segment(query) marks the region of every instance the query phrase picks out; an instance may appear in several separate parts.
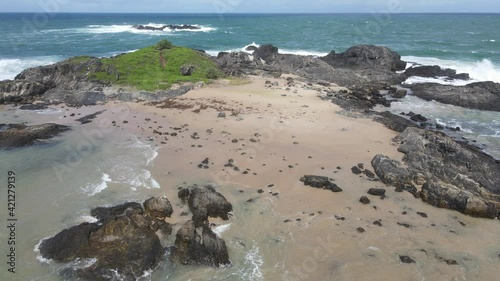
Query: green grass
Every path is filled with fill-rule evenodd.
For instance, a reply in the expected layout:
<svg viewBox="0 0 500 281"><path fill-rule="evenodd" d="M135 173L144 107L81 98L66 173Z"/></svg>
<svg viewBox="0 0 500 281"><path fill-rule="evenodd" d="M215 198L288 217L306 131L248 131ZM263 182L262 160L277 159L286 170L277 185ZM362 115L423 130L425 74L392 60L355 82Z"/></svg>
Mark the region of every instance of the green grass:
<svg viewBox="0 0 500 281"><path fill-rule="evenodd" d="M200 81L207 82L211 80L222 76L223 74L214 62L209 58L197 51L188 48L180 47L175 47L160 50L155 46L151 46L134 52L121 55L111 58L102 59L103 66L99 71L89 73L88 76L91 80L106 82L115 85L131 86L141 90L151 91L168 89L172 84L182 82L196 82ZM182 76L180 72L181 65L195 65L195 69L191 76Z"/></svg>

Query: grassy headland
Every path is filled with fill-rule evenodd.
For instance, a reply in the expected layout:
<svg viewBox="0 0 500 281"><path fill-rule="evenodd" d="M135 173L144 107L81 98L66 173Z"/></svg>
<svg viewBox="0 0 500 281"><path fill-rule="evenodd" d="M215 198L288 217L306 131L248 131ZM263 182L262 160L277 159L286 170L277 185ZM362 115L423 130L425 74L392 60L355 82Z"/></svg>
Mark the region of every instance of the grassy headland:
<svg viewBox="0 0 500 281"><path fill-rule="evenodd" d="M223 74L216 64L206 55L198 51L189 48L173 46L169 41L162 40L155 46L148 47L129 53L119 55L115 57L101 59L102 65L98 70L86 74L90 80L108 83L112 85L132 86L140 90L152 91L168 89L172 84L182 82L196 82L201 81L206 82L221 77ZM190 75L181 75L181 68L184 66L192 66L194 69ZM84 62L89 57L76 57L69 60L78 63Z"/></svg>

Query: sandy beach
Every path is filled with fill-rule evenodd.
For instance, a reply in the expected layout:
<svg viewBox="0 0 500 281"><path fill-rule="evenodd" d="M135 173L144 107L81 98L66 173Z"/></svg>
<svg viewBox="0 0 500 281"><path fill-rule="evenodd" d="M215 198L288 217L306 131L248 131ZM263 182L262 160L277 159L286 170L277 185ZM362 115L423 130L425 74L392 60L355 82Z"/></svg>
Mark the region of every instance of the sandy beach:
<svg viewBox="0 0 500 281"><path fill-rule="evenodd" d="M351 172L351 167L359 165L371 170L370 162L376 154L385 154L394 159L402 159L392 140L396 133L369 119L348 117L334 104L321 100L322 86L296 81L294 86L288 88L286 78L274 79L252 77L247 81L230 82L224 81L210 85L159 105L125 104L129 111L126 123L117 125L160 147L151 173L161 186L155 193L167 196L177 206L171 221L179 225L185 218L180 213L189 211L177 198L177 186L196 183L214 183L235 207L234 215L222 237L230 241L243 238L258 244L264 265L256 272L268 280L494 280L498 269L498 240L496 234L500 229L497 221L472 218L456 212L432 207L415 198L409 193L396 193L393 188ZM344 192L338 193L306 187L298 180L305 175L318 175L330 177ZM388 189L384 199L366 194L367 190L375 187ZM417 262L410 264L402 263L399 256L410 256ZM365 195L369 197L371 204L363 205L358 200ZM204 280L197 272L188 276L193 280ZM266 80L278 82L279 86L266 87ZM113 118L109 110L98 118ZM219 112L224 112L227 117L219 117ZM216 269L205 269L213 274ZM225 226L229 222L216 222ZM360 226L366 232L360 233Z"/></svg>
<svg viewBox="0 0 500 281"><path fill-rule="evenodd" d="M177 231L189 218L190 210L177 196L178 188L196 184L213 184L233 205L233 215L229 221L210 219L215 232L226 240L233 266L247 270L245 280L468 280L493 280L497 277L499 256L498 235L500 228L497 220L473 218L454 211L436 208L426 204L409 193L400 193L378 181L368 178L365 174L357 175L350 170L354 165L372 171L371 160L379 153L401 161L402 156L393 140L397 133L372 120L343 112L341 108L323 98L328 87L309 83L293 76L295 83L287 85L290 75L275 79L252 76L247 79L222 80L191 91L185 95L159 103L128 103L116 102L90 107L72 108L57 106L64 116L55 120L52 114L39 115L34 123L55 122L76 127L83 131L110 134L127 133L156 148L157 155L150 164L151 188L137 191L140 197L167 196L174 206L174 215L166 221L173 224L174 233L162 241L167 246L172 245ZM231 268L178 267L173 280L207 280L205 276L222 276ZM305 186L300 180L304 175L327 176L344 191L339 193ZM104 192L107 197L122 193L130 187L110 182ZM369 188L387 188L386 198L367 195ZM82 126L75 119L101 111L91 123ZM152 280L161 280L168 267L153 272ZM409 256L415 263L402 263L402 256ZM366 205L359 202L363 195L372 201Z"/></svg>

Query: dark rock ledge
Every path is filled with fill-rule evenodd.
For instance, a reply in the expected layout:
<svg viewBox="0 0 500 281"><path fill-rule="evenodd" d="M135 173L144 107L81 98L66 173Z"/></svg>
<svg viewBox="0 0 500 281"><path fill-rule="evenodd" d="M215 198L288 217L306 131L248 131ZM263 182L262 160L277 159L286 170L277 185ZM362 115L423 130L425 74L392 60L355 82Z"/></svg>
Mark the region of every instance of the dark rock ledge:
<svg viewBox="0 0 500 281"><path fill-rule="evenodd" d="M46 124L29 126L22 124L0 124L0 149L6 149L23 147L35 144L35 143L45 141L54 137L58 135L63 132L70 130L67 126L50 123Z"/></svg>
<svg viewBox="0 0 500 281"><path fill-rule="evenodd" d="M497 218L500 214L500 163L496 160L473 146L458 142L440 132L431 131L409 127L397 138L397 142L401 144L398 150L404 154L403 163L378 154L371 162L376 174L385 184L409 191L426 202L437 207L455 210L474 217ZM420 192L416 186L421 186Z"/></svg>

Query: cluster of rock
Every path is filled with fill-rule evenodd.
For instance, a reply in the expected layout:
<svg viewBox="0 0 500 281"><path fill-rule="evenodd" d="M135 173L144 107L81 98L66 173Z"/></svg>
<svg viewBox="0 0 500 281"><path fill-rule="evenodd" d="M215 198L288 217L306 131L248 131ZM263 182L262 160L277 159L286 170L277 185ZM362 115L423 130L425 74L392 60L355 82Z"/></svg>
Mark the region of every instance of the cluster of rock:
<svg viewBox="0 0 500 281"><path fill-rule="evenodd" d="M293 74L318 81L327 81L344 87L363 86L374 86L374 84L399 84L405 80L403 75L396 73L397 70L404 70L406 65L398 54L385 47L381 47L369 45L355 46L340 54L331 53L324 57L319 58L311 56L306 56L287 54L280 54L275 46L269 45L264 45L258 48L254 47L249 50L254 53L240 52L220 52L215 60L226 73L232 75L257 73L261 71L272 73L286 73Z"/></svg>
<svg viewBox="0 0 500 281"><path fill-rule="evenodd" d="M329 190L333 192L341 192L343 191L339 186L334 183L327 177L322 176L306 175L299 180L304 183L304 185L316 188L321 189Z"/></svg>
<svg viewBox="0 0 500 281"><path fill-rule="evenodd" d="M31 145L37 142L50 139L58 135L63 132L70 130L70 128L66 126L52 123L46 124L29 126L22 124L0 124L0 149L5 149L22 147Z"/></svg>
<svg viewBox="0 0 500 281"><path fill-rule="evenodd" d="M40 101L46 104L53 104L64 103L70 106L83 106L101 104L113 100L129 102L138 101L157 101L182 95L193 89L196 85L189 83L172 87L170 89L153 92L128 90L120 88L113 88L111 83L99 81L91 78L94 73L104 73L119 80L120 75L115 67L104 64L100 58L81 58L77 57L51 65L37 67L24 70L12 80L0 81L0 104L7 104L18 103L25 104ZM186 65L187 69L179 69L184 75L191 75L195 69Z"/></svg>
<svg viewBox="0 0 500 281"><path fill-rule="evenodd" d="M154 270L165 257L167 251L161 244L160 237L171 235L172 226L164 220L172 215L173 209L168 199L164 197L154 197L147 200L142 204L132 202L112 207L101 207L93 209L90 214L99 221L92 223L85 223L64 230L53 237L42 241L39 247L39 251L43 258L53 260L60 263L67 263L78 260L90 260L91 262L84 267L67 268L64 272L65 277L75 276L93 280L112 280L118 276L122 280L136 280L150 270ZM194 217L177 231L175 243L171 250L170 260L183 264L214 266L230 264L227 248L224 241L211 230L208 223L208 216L220 217L228 220L228 214L232 209L231 204L219 193L212 186L196 187L180 190L179 195L187 201Z"/></svg>
<svg viewBox="0 0 500 281"><path fill-rule="evenodd" d="M428 203L437 207L455 210L474 217L493 218L500 217L500 178L496 175L500 174L500 162L474 147L467 144L458 142L441 132L431 131L413 127L407 127L396 140L401 144L398 150L406 155L402 158L404 165L400 162L379 154L371 161L376 174L385 184L393 186L400 190L406 190Z"/></svg>
<svg viewBox="0 0 500 281"><path fill-rule="evenodd" d="M133 25L132 28L139 30L158 31L164 31L165 29L174 30L197 30L202 29L198 26L194 25L182 24L184 25L164 25L159 27L144 25Z"/></svg>

